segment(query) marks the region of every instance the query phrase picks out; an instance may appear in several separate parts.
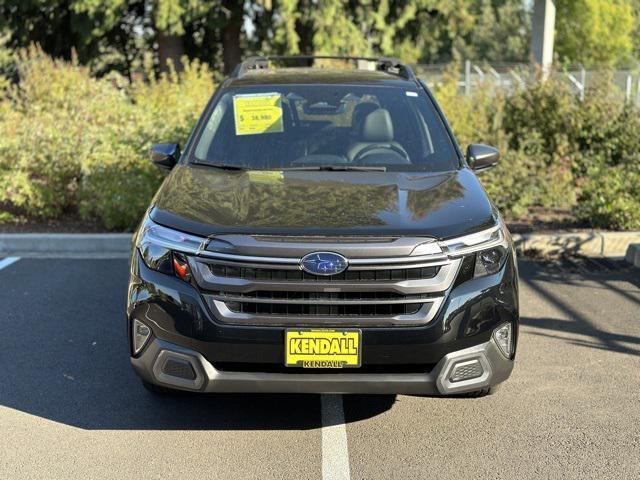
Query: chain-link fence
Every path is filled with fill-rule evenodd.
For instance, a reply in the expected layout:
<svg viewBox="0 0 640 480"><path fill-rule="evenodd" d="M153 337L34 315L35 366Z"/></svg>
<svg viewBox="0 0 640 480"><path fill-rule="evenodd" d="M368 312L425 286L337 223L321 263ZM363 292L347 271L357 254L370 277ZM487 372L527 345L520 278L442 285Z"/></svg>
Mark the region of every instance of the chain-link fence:
<svg viewBox="0 0 640 480"><path fill-rule="evenodd" d="M510 91L521 88L538 80L542 73L530 64L514 63L489 64L485 63L477 63L467 60L463 65L459 75L458 85L461 93L470 95L474 89L482 85L489 84L494 88ZM594 83L598 77L608 75L612 76L612 82L617 88L615 92L627 102L633 102L640 105L640 68L634 68L610 70L603 68L587 69L580 65L572 65L561 70L555 69L545 74L561 81L566 81L572 90L582 99L588 94L588 87ZM414 66L417 75L431 87L443 82L447 73L451 74L451 64L420 64Z"/></svg>

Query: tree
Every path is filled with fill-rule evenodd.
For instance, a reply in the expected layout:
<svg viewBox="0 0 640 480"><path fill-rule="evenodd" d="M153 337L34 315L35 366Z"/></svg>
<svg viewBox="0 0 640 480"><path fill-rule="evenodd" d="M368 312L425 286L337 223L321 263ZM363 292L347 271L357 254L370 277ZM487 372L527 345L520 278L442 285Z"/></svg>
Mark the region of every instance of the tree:
<svg viewBox="0 0 640 480"><path fill-rule="evenodd" d="M229 74L241 60L242 55L241 40L241 34L244 18L244 2L241 0L222 0L222 7L225 20L222 26L222 43L223 57L224 73Z"/></svg>
<svg viewBox="0 0 640 480"><path fill-rule="evenodd" d="M24 47L33 42L41 44L49 54L71 60L75 47L82 60L88 58L84 51L76 48L81 42L81 32L88 21L88 17L82 14L78 15L72 8L72 0L3 0L0 4L0 30L7 29L11 35L7 45L13 48Z"/></svg>
<svg viewBox="0 0 640 480"><path fill-rule="evenodd" d="M483 0L475 3L471 10L474 20L473 28L467 34L464 45L460 46L459 55L463 57L479 61L500 62L526 62L529 55L531 28L531 21L530 14L521 0Z"/></svg>
<svg viewBox="0 0 640 480"><path fill-rule="evenodd" d="M168 60L180 69L180 57L185 54L192 58L197 58L211 64L217 63L218 48L214 48L215 43L221 45L224 74L228 74L240 62L243 50L242 39L242 31L245 13L245 6L243 0L151 0L158 50L158 59L160 68L165 70Z"/></svg>
<svg viewBox="0 0 640 480"><path fill-rule="evenodd" d="M89 19L81 25L85 28L79 29L79 49L83 54L82 62L89 65L94 74L100 75L112 71L119 71L131 79L132 72L140 67L143 63L145 54L151 50L153 34L153 26L148 15L145 0L73 0L72 9L78 15L84 15Z"/></svg>
<svg viewBox="0 0 640 480"><path fill-rule="evenodd" d="M565 63L581 63L585 65L615 64L627 61L632 58L633 46L633 35L636 21L631 2L627 0L557 0L555 50L561 61Z"/></svg>
<svg viewBox="0 0 640 480"><path fill-rule="evenodd" d="M445 62L465 57L478 60L525 61L528 55L529 39L529 15L522 0L451 0L444 2L437 0L324 0L320 2L312 0L280 0L273 2L275 13L256 9L253 16L258 39L253 41L257 49L292 54L300 53L397 56L410 63L423 62L428 63Z"/></svg>
<svg viewBox="0 0 640 480"><path fill-rule="evenodd" d="M166 71L169 67L169 63L173 64L174 68L179 72L182 68L181 59L185 52L183 38L185 31L184 24L187 19L188 6L181 0L157 0L153 3L153 17L156 35L158 62L161 71Z"/></svg>

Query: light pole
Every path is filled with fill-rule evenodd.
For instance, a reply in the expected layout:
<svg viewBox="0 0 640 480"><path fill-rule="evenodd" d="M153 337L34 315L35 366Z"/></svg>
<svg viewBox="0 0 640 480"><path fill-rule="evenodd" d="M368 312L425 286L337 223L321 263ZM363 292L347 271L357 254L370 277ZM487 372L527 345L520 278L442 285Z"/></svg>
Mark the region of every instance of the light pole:
<svg viewBox="0 0 640 480"><path fill-rule="evenodd" d="M554 0L535 0L532 22L531 60L542 68L543 76L546 77L550 71L553 60L554 36L556 8Z"/></svg>

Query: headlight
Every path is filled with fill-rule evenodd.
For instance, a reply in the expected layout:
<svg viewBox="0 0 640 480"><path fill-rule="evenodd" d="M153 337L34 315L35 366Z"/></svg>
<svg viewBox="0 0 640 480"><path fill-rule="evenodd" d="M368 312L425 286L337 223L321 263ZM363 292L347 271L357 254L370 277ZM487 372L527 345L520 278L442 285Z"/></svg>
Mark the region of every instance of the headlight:
<svg viewBox="0 0 640 480"><path fill-rule="evenodd" d="M486 230L476 233L440 242L439 243L443 251L447 253L450 257L461 257L468 253L476 252L492 246L501 244L505 242L505 234L503 230L504 226L500 224Z"/></svg>
<svg viewBox="0 0 640 480"><path fill-rule="evenodd" d="M474 277L478 277L493 274L499 271L502 267L506 258L506 249L502 246L499 246L484 250L476 253L476 257L474 273Z"/></svg>
<svg viewBox="0 0 640 480"><path fill-rule="evenodd" d="M443 251L451 258L464 258L454 287L470 279L498 273L503 266L507 258L508 246L507 234L503 224L500 223L494 227L469 235L441 242L439 244Z"/></svg>
<svg viewBox="0 0 640 480"><path fill-rule="evenodd" d="M147 267L166 274L175 275L185 280L190 280L190 274L186 254L196 254L205 239L167 228L156 224L147 218L139 231L136 241L136 245Z"/></svg>

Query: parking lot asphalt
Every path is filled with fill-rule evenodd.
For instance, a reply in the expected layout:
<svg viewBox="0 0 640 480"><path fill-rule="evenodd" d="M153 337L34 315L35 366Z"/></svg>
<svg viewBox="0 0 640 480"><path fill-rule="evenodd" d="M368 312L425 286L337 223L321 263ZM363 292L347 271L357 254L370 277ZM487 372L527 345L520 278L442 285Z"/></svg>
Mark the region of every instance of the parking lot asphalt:
<svg viewBox="0 0 640 480"><path fill-rule="evenodd" d="M129 366L124 316L128 260L22 259L13 263L0 261L0 479L115 478L251 478L262 479L349 478L356 479L405 478L640 478L640 272L636 270L570 273L537 263L521 262L521 333L515 372L495 395L479 399L380 396L256 395L181 395L158 399L145 391Z"/></svg>

